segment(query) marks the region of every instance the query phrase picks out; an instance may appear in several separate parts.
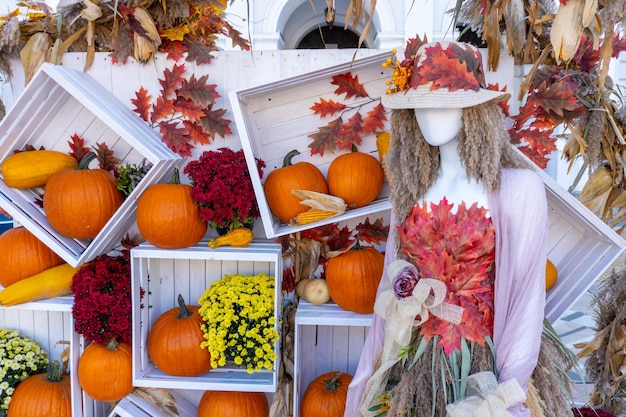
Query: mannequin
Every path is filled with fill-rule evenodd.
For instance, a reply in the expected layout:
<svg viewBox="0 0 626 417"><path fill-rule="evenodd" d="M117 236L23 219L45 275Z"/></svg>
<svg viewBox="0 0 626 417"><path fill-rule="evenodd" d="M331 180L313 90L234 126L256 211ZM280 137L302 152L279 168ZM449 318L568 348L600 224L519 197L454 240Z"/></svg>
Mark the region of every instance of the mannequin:
<svg viewBox="0 0 626 417"><path fill-rule="evenodd" d="M385 257L385 271L379 285L373 320L349 391L344 417L377 416L385 409L389 417L402 416L558 417L571 415L569 405L560 391L555 370L541 374L534 370L551 368L552 359L541 356L545 283L547 204L543 182L511 144L498 102L509 98L509 94L485 88L480 52L472 46L455 42L422 44L415 55L397 64L412 67L407 71L396 71L392 80L396 87L382 97L382 104L391 111L391 145L385 161L390 186L392 210ZM536 397L535 384L542 389L539 402ZM401 77L411 73L410 81ZM501 400L490 401L502 394ZM543 367L535 367L540 359Z"/></svg>

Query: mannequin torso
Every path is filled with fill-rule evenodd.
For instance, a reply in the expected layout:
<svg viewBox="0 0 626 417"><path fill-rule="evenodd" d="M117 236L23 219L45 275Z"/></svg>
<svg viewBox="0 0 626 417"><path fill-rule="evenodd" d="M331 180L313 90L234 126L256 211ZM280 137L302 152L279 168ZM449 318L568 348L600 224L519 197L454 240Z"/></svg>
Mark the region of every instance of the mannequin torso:
<svg viewBox="0 0 626 417"><path fill-rule="evenodd" d="M431 145L439 148L440 159L439 176L424 196L424 201L438 203L445 197L449 203L454 203L456 208L463 200L469 208L475 201L480 206L487 208L487 195L484 186L473 179L468 179L458 151L458 143L457 134L463 126L462 116L464 109L415 109L415 115L425 140Z"/></svg>

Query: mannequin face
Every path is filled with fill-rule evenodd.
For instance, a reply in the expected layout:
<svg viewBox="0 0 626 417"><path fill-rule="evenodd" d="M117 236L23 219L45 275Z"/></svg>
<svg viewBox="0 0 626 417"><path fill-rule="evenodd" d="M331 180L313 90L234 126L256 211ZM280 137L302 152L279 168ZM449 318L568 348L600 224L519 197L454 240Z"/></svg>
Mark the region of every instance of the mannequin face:
<svg viewBox="0 0 626 417"><path fill-rule="evenodd" d="M418 124L427 143L433 146L440 146L454 139L459 131L463 126L462 116L464 110L460 108L421 108L414 110Z"/></svg>

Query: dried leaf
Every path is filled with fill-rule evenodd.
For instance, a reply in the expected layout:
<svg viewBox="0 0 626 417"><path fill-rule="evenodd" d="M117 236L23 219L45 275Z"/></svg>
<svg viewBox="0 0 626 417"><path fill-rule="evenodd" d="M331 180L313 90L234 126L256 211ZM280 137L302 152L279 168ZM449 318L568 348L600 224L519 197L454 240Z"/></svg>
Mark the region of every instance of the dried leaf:
<svg viewBox="0 0 626 417"><path fill-rule="evenodd" d="M202 127L214 138L216 133L222 137L232 133L230 126L231 121L223 117L227 110L225 109L219 109L213 110L212 105L211 105L204 110L205 116L200 120Z"/></svg>
<svg viewBox="0 0 626 417"><path fill-rule="evenodd" d="M343 74L339 74L332 77L332 82L330 83L339 87L333 92L337 95L345 94L345 98L349 99L353 97L366 97L368 96L367 92L362 84L358 81L358 75L352 76L351 71Z"/></svg>
<svg viewBox="0 0 626 417"><path fill-rule="evenodd" d="M141 87L138 91L135 92L135 98L130 100L134 107L133 111L135 112L146 122L150 120L151 102L151 97L145 88Z"/></svg>
<svg viewBox="0 0 626 417"><path fill-rule="evenodd" d="M183 79L179 89L178 89L177 94L182 97L189 99L200 105L205 106L215 103L216 100L222 96L217 92L217 84L208 84L208 75L204 75L197 79L195 77L193 73L188 79Z"/></svg>
<svg viewBox="0 0 626 417"><path fill-rule="evenodd" d="M342 140L341 132L342 128L343 120L339 117L330 122L326 126L322 126L317 133L310 134L308 136L315 140L308 145L311 150L311 156L317 153L322 157L326 149L332 153L337 149L337 143Z"/></svg>
<svg viewBox="0 0 626 417"><path fill-rule="evenodd" d="M366 134L374 134L385 129L385 123L387 120L386 111L382 104L378 103L373 109L369 111L364 119L363 126L363 132Z"/></svg>
<svg viewBox="0 0 626 417"><path fill-rule="evenodd" d="M340 135L342 135L340 139L337 143L339 150L348 150L352 149L355 145L359 145L362 143L363 125L363 121L360 113L356 112L347 122L343 123Z"/></svg>
<svg viewBox="0 0 626 417"><path fill-rule="evenodd" d="M315 114L319 114L321 118L328 116L332 116L346 108L346 106L344 103L336 102L331 99L327 100L323 98L320 98L320 101L315 103L310 108Z"/></svg>
<svg viewBox="0 0 626 417"><path fill-rule="evenodd" d="M24 71L25 81L25 85L28 84L36 72L44 62L48 60L50 47L52 43L49 33L43 32L39 32L32 35L20 52L20 56L22 67Z"/></svg>

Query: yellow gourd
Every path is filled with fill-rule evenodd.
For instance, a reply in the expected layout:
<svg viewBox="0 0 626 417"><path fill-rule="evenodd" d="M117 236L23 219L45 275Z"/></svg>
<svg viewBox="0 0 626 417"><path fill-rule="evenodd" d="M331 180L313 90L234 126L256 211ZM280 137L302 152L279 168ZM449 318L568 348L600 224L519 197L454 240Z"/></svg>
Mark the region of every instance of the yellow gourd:
<svg viewBox="0 0 626 417"><path fill-rule="evenodd" d="M6 184L11 187L21 189L25 189L45 186L48 180L53 174L66 169L75 169L78 164L77 159L68 154L52 150L34 150L15 153L5 158L0 167L2 175Z"/></svg>
<svg viewBox="0 0 626 417"><path fill-rule="evenodd" d="M4 306L11 306L27 302L67 295L71 294L71 286L73 277L80 267L73 267L69 264L65 263L48 269L12 284L0 291L0 303Z"/></svg>
<svg viewBox="0 0 626 417"><path fill-rule="evenodd" d="M248 246L252 241L254 237L253 232L249 229L245 227L241 227L232 230L224 235L208 241L208 246L213 249L222 246L229 246L236 247L240 248Z"/></svg>

